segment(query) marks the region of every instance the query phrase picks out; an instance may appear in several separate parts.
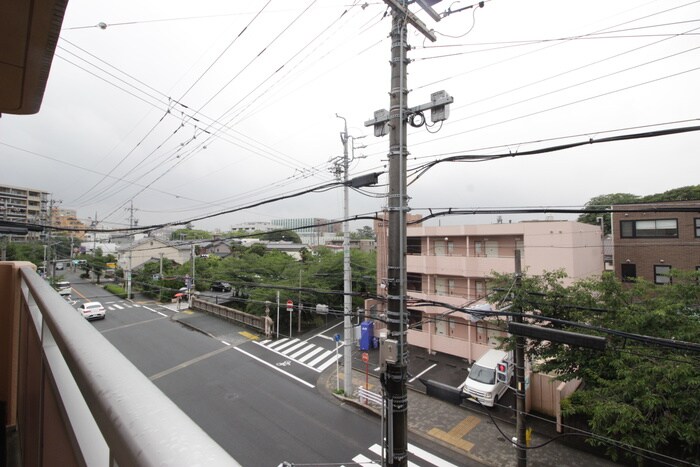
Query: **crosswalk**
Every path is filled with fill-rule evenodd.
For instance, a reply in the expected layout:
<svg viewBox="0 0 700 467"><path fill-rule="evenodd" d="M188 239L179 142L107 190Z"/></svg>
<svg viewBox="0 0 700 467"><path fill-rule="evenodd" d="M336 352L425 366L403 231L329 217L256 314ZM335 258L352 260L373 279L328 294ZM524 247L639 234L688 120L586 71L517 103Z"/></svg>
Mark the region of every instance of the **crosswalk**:
<svg viewBox="0 0 700 467"><path fill-rule="evenodd" d="M442 467L457 467L456 465L416 446L408 442L409 459L407 463L409 467L439 466ZM381 460L382 456L382 447L378 444L374 444L368 448L373 458L371 458L363 454L359 454L352 459L355 464L363 467L378 467L382 464Z"/></svg>
<svg viewBox="0 0 700 467"><path fill-rule="evenodd" d="M153 313L160 315L164 317L167 315L161 311L145 305L141 305L134 302L121 301L119 302L107 302L103 303L103 305L107 311L115 311L129 309L133 308L144 309Z"/></svg>
<svg viewBox="0 0 700 467"><path fill-rule="evenodd" d="M334 363L340 358L340 354L334 349L330 350L318 345L297 339L282 338L278 340L266 340L255 343L289 359L320 373Z"/></svg>

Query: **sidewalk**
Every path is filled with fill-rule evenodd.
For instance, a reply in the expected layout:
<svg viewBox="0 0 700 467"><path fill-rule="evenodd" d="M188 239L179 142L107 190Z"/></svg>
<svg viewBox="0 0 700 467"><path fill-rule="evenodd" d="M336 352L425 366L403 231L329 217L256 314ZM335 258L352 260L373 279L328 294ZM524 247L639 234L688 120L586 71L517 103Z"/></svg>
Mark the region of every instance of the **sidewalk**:
<svg viewBox="0 0 700 467"><path fill-rule="evenodd" d="M411 347L409 352L408 413L408 427L411 433L428 439L463 456L490 466L517 466L516 451L508 440L515 435L515 419L512 411L505 407L498 410L478 407L470 402L454 405L426 395L424 386L419 380L417 374L410 375L412 369L416 371L430 367L423 377L455 387L460 386L466 377L468 364L461 359L448 355L430 355L423 349ZM527 426L533 428L531 447L527 452L527 462L529 466L603 467L619 465L590 453L573 448L556 441L547 442L561 434L555 432L554 424L547 420L538 420L528 417ZM343 400L365 408L380 416L381 412L376 404L360 402L359 387L367 385L371 392L382 393L378 375L378 350L369 349L369 365L362 362L362 351L353 350L353 393L351 398L335 395L336 383L335 368L331 368L323 375L318 387L326 390ZM339 374L342 389L343 371L342 367Z"/></svg>

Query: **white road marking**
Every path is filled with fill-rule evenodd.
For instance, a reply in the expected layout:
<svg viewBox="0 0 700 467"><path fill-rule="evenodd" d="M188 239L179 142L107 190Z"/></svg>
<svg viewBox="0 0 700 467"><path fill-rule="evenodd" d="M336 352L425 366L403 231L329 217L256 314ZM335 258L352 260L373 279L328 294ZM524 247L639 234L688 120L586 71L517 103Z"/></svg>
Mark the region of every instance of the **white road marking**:
<svg viewBox="0 0 700 467"><path fill-rule="evenodd" d="M142 308L146 308L145 309L155 313L157 311L153 309L145 306Z"/></svg>
<svg viewBox="0 0 700 467"><path fill-rule="evenodd" d="M156 313L164 317L168 317L167 316L166 314L159 311L156 312Z"/></svg>
<svg viewBox="0 0 700 467"><path fill-rule="evenodd" d="M379 466L379 464L375 463L365 456L361 454L356 456L352 459L352 460L362 467L370 467Z"/></svg>
<svg viewBox="0 0 700 467"><path fill-rule="evenodd" d="M253 355L237 347L232 347L236 350L263 364L268 366L273 369L311 388L315 388L315 386L294 375L291 374Z"/></svg>
<svg viewBox="0 0 700 467"><path fill-rule="evenodd" d="M125 308L117 304L113 304L114 307L121 310Z"/></svg>
<svg viewBox="0 0 700 467"><path fill-rule="evenodd" d="M317 371L321 372L340 358L340 355L337 353L334 355L328 360L318 367L317 366Z"/></svg>
<svg viewBox="0 0 700 467"><path fill-rule="evenodd" d="M313 366L317 364L321 361L328 357L333 351L328 350L326 351L318 357L310 362L309 363L308 365L313 367Z"/></svg>
<svg viewBox="0 0 700 467"><path fill-rule="evenodd" d="M382 456L382 451L381 446L377 445L379 444L375 444L368 449L378 456ZM410 467L419 467L414 463L408 460L407 465ZM443 464L434 464L436 465L443 466Z"/></svg>
<svg viewBox="0 0 700 467"><path fill-rule="evenodd" d="M305 362L318 353L324 350L322 347L316 347L316 348L297 360L298 362L303 363Z"/></svg>
<svg viewBox="0 0 700 467"><path fill-rule="evenodd" d="M435 367L438 364L434 364L432 365L411 379L410 378L409 382L413 382L421 376L427 372L431 369Z"/></svg>
<svg viewBox="0 0 700 467"><path fill-rule="evenodd" d="M442 467L457 467L456 465L451 463L424 450L408 442L408 451L414 455L435 465Z"/></svg>
<svg viewBox="0 0 700 467"><path fill-rule="evenodd" d="M225 341L221 340L220 342L221 342L226 345L228 346L232 345L231 344Z"/></svg>
<svg viewBox="0 0 700 467"><path fill-rule="evenodd" d="M304 341L299 341L297 344L290 347L286 349L282 352L283 354L287 355L292 352L293 352L303 346L308 342Z"/></svg>
<svg viewBox="0 0 700 467"><path fill-rule="evenodd" d="M300 356L314 348L316 346L313 344L309 344L308 346L304 347L300 350L293 354L289 355L291 359L295 359Z"/></svg>

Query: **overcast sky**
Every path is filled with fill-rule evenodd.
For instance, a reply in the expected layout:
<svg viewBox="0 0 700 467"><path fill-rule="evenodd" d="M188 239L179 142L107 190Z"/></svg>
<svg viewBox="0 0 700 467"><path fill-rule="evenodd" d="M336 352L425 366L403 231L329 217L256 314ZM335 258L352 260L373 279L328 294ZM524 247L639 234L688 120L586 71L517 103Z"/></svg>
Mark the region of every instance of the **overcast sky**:
<svg viewBox="0 0 700 467"><path fill-rule="evenodd" d="M334 181L331 159L342 156L343 116L357 141L350 176L387 169L388 137L378 138L364 124L376 110L389 107L390 16L383 1L317 0L186 1L70 0L40 113L32 116L3 115L0 121L0 183L46 190L65 208L77 209L79 218L97 217L105 227L127 225L132 201L139 225L180 221L243 206ZM449 118L442 126L409 128L409 168L449 155L517 153L559 144L637 132L696 125L700 112L700 1L616 0L560 1L490 0L483 7L456 12L436 23L413 4L411 8L438 34L433 44L409 26L408 107L429 102L431 93L445 89L454 99ZM445 163L434 167L409 186L410 205L415 214L443 208L579 207L596 195L621 192L646 195L700 182L700 134L695 133L585 146L560 152L475 163ZM195 222L196 228L229 230L236 223L294 217L342 218L342 189L338 188ZM388 176L382 176L379 187L350 196L350 215L382 211ZM497 215L443 218L442 224L495 222ZM434 8L440 12L468 7L470 2L441 2ZM526 216L544 220L545 213Z"/></svg>

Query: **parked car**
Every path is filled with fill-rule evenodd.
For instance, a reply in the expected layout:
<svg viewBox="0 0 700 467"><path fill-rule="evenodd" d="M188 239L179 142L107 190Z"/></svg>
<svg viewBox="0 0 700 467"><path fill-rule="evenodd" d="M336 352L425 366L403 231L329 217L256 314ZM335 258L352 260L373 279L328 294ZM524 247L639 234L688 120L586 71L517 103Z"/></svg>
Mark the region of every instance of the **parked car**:
<svg viewBox="0 0 700 467"><path fill-rule="evenodd" d="M105 308L103 306L100 302L87 302L80 305L79 309L77 310L81 312L82 316L88 320L99 319L104 319L106 314Z"/></svg>
<svg viewBox="0 0 700 467"><path fill-rule="evenodd" d="M231 284L228 283L223 281L216 281L212 283L211 288L212 291L225 292L229 292L233 289L232 288Z"/></svg>

